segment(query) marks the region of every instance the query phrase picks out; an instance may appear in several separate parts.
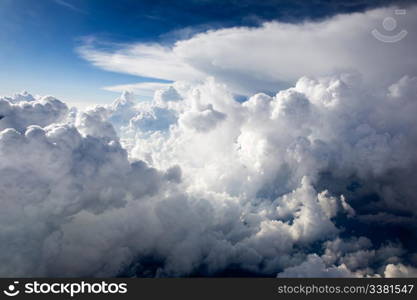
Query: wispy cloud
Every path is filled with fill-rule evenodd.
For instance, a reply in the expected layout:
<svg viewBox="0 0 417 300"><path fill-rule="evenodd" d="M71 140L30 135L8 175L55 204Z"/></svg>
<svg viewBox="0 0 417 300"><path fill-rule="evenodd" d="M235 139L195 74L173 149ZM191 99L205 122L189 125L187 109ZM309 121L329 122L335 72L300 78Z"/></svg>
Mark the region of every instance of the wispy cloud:
<svg viewBox="0 0 417 300"><path fill-rule="evenodd" d="M201 73L181 58L172 48L156 44L139 44L125 45L121 48L112 52L108 52L97 47L96 39L93 43L91 41L77 49L81 56L89 61L96 66L106 70L165 80L190 80L197 77L201 77Z"/></svg>
<svg viewBox="0 0 417 300"><path fill-rule="evenodd" d="M357 70L369 80L391 82L406 70L414 74L417 67L413 59L414 55L410 49L415 49L417 42L411 31L417 28L415 18L417 7L408 9L407 15L398 20L410 33L405 39L394 45L388 45L377 40L370 34L373 29L383 30L382 21L388 16L393 15L395 7L373 10L363 13L339 15L323 21L298 24L288 24L277 22L264 23L261 27L255 28L238 27L209 31L176 41L172 46L160 44L132 43L105 50L96 42L86 44L78 49L80 54L94 65L103 69L145 77L176 81L181 80L199 80L208 76L212 76L225 83L237 93L247 95L259 91L275 91L283 86L290 85L302 76L314 76L327 75L339 70ZM398 61L398 57L409 58Z"/></svg>
<svg viewBox="0 0 417 300"><path fill-rule="evenodd" d="M62 0L54 0L57 4L62 6L73 11L84 14L88 14L87 13L86 11L81 9L66 1Z"/></svg>

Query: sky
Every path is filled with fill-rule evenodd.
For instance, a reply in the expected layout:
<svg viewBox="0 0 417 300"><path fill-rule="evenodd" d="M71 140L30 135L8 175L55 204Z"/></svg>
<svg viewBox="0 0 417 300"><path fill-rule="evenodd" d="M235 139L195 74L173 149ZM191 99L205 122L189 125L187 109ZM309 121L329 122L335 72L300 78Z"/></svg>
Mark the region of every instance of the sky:
<svg viewBox="0 0 417 300"><path fill-rule="evenodd" d="M83 106L87 103L108 103L118 95L102 88L104 87L131 84L147 81L156 82L171 82L170 78L155 78L151 79L124 71L108 72L96 67L82 57L77 49L91 41L102 48L117 47L130 43L160 43L164 45L171 45L176 41L188 38L198 32L204 32L209 29L217 29L238 26L258 26L265 21L276 20L295 23L328 17L338 13L361 11L367 8L384 5L390 1L261 1L201 1L191 0L176 2L169 1L93 0L89 1L73 0L2 0L0 4L0 66L0 95L9 95L27 89L34 94L52 94L72 103Z"/></svg>
<svg viewBox="0 0 417 300"><path fill-rule="evenodd" d="M417 155L417 3L413 1L234 1L139 1L1 0L0 8L0 239L0 277L187 277L202 276L337 277L417 277Z"/></svg>

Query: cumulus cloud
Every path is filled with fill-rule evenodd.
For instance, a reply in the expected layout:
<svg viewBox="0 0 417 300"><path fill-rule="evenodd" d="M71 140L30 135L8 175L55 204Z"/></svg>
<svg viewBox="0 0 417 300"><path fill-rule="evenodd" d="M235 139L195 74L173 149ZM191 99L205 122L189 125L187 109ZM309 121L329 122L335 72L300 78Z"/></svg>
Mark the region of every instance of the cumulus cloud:
<svg viewBox="0 0 417 300"><path fill-rule="evenodd" d="M416 277L417 275L417 268L412 267L401 264L393 265L395 264L390 264L388 265L387 265L384 273L385 277L389 278L396 277Z"/></svg>
<svg viewBox="0 0 417 300"><path fill-rule="evenodd" d="M278 274L278 277L321 277L319 278L328 277L354 277L352 273L347 269L345 265L326 267L324 263L320 257L314 254L307 256L307 260L298 266L291 267L286 269L282 272Z"/></svg>
<svg viewBox="0 0 417 300"><path fill-rule="evenodd" d="M207 105L209 106L196 108L196 110L186 112L181 116L180 123L189 128L194 129L198 131L207 131L213 128L220 122L226 118L226 115L218 111L214 110L212 104Z"/></svg>
<svg viewBox="0 0 417 300"><path fill-rule="evenodd" d="M391 182L391 172L405 176L416 163L413 153L415 129L403 130L395 117L391 118L385 110L412 104L413 78L404 78L387 88L385 94L368 92L356 75L343 74L337 77L301 78L293 87L271 96L259 93L243 103L236 102L224 86L211 79L201 85L175 86L158 92L151 102L138 102L132 94L125 93L111 105L94 107L84 111L69 110L57 99L52 106L44 98L30 102L1 100L8 106L22 107L30 103L41 108L43 119L34 118L30 110L17 114L3 113L12 119L1 133L0 143L2 190L4 224L1 239L15 242L2 244L2 256L7 263L0 272L5 275L115 276L119 274L143 276L171 276L227 274L229 268L247 272L283 276L388 276L413 274L406 252L398 243L387 240L378 248L369 240L374 236L346 239L337 237L356 222L374 224L372 212L382 208L392 215L390 223L401 224L397 211L408 211L415 206L411 181ZM368 192L377 195L373 204L362 200ZM323 243L323 249L315 253L308 249L317 242ZM11 225L10 218L22 220L19 226ZM38 249L29 255L19 249ZM62 106L65 113L61 116L55 108ZM355 181L359 187L349 188ZM368 117L371 110L376 118ZM363 96L369 101L364 106Z"/></svg>
<svg viewBox="0 0 417 300"><path fill-rule="evenodd" d="M35 125L44 126L61 121L66 117L68 110L66 104L50 96L42 97L37 100L32 96L26 93L21 94L17 94L13 97L9 98L9 97L0 98L0 114L1 118L0 122L0 130L8 128L14 128L19 131L24 131L28 125Z"/></svg>
<svg viewBox="0 0 417 300"><path fill-rule="evenodd" d="M270 250L276 247L272 241L280 241L280 247L289 252L294 243L309 244L323 237L330 238L338 232L336 224L361 220L363 227L373 223L372 212L382 208L393 213L390 224L403 224L402 217L395 217L395 211L409 212L414 211L413 183L405 178L414 167L416 162L413 153L415 131L409 127L406 131L395 117L388 116L388 111L399 109L404 112L404 121L416 110L411 108L408 113L402 110L403 105L413 105L415 98L411 97L395 102L391 91L399 85L404 92L413 88L412 80L403 78L386 89L385 93L370 91L356 74L342 74L338 76L315 79L305 77L300 79L293 88L281 91L274 97L259 93L241 104L228 100L229 95L222 86L209 81L204 85L195 87L185 95L177 108L178 121L195 109L196 102L206 106L211 104L228 117L209 130L190 132L181 130L181 123L171 128L170 135L151 135L137 143L132 149L132 156L140 157L159 168L172 161L181 165L185 181L194 189L210 190L231 195L257 206L256 215L269 217L259 223L260 229L257 235ZM401 247L387 245L380 249L371 250L364 246L356 251L343 250L343 255L331 262L325 257L321 258L327 263L322 275L333 274L333 268L346 269L345 275L368 276L383 275L383 269L370 267L400 261L405 253ZM401 183L391 179L393 173L404 179ZM374 193L373 203L369 203L365 197ZM268 251L253 247L265 257ZM218 96L222 92L224 101L218 102ZM316 190L312 185L321 188Z"/></svg>
<svg viewBox="0 0 417 300"><path fill-rule="evenodd" d="M1 266L0 273L4 276L20 276L49 274L47 268L48 260L53 259L51 251L61 251L60 247L65 247L59 240L63 235L61 227L78 214L85 211L94 214L98 214L109 209L123 207L128 200L138 199L155 194L166 179L163 174L141 162L129 162L125 151L118 142L101 136L82 135L74 126L53 124L44 128L34 125L29 126L23 134L12 128L5 129L0 135L0 171L2 179L0 186L3 209L1 215L2 229L0 233L2 261L10 262Z"/></svg>
<svg viewBox="0 0 417 300"><path fill-rule="evenodd" d="M35 101L36 99L35 97L30 94L26 91L22 91L24 92L14 94L12 97L2 97L3 100L6 100L13 103L24 101L28 102Z"/></svg>
<svg viewBox="0 0 417 300"><path fill-rule="evenodd" d="M400 245L390 244L386 244L376 248L368 238L362 237L352 237L349 239L344 239L338 238L324 242L322 246L324 252L320 257L317 253L307 255L301 264L287 268L282 272L278 273L277 277L383 277L412 277L413 267L406 267L402 264L396 265L392 264L399 262L405 251ZM399 276L402 271L404 276ZM377 269L373 269L376 265Z"/></svg>

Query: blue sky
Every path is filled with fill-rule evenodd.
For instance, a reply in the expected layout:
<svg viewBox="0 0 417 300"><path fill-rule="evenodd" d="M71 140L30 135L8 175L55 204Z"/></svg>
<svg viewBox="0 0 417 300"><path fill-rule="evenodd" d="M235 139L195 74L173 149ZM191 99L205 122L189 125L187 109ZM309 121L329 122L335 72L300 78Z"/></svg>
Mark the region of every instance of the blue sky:
<svg viewBox="0 0 417 300"><path fill-rule="evenodd" d="M256 26L265 20L276 19L287 22L298 22L302 20L322 18L340 12L360 11L368 7L380 5L388 1L333 1L329 3L321 1L255 1L242 0L215 1L205 0L169 1L93 0L89 1L77 0L0 0L0 95L8 95L24 90L34 94L51 94L65 101L76 103L86 102L107 103L116 97L116 93L103 90L102 86L135 83L145 80L137 76L101 70L79 56L76 49L88 37L115 43L150 42L169 43L188 36L193 33L210 29L243 25L248 26Z"/></svg>

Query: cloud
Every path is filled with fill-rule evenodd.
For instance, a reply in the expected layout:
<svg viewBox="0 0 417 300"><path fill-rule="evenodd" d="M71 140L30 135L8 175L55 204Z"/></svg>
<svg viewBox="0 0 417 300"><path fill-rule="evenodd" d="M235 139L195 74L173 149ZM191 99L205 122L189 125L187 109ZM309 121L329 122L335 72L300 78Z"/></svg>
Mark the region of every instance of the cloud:
<svg viewBox="0 0 417 300"><path fill-rule="evenodd" d="M385 277L389 278L408 277L416 277L417 275L417 268L412 267L403 265L404 264L396 264L398 265L392 264L388 264L390 265L387 265L384 273Z"/></svg>
<svg viewBox="0 0 417 300"><path fill-rule="evenodd" d="M175 109L180 120L194 110L197 102L204 107L210 104L228 117L209 130L191 132L181 130L181 125L172 127L169 135L151 135L139 141L132 149L132 155L146 160L158 168L174 161L181 166L184 181L194 188L226 193L258 206L254 213L269 218L260 222L260 230L252 241L261 241L265 249L273 249L277 247L272 241L280 241L280 249L291 249L292 243L311 243L324 234L328 238L337 233L336 224L362 223L365 219L374 226L385 226L379 221L374 222L361 213L383 209L396 215L395 211L409 212L414 210L413 184L407 176L415 167L416 159L412 156L414 145L415 127L408 125L406 131L403 127L415 110L413 94L405 91L413 89L413 80L403 78L383 92L368 89L357 74L342 74L335 77L327 77L318 79L302 78L291 88L281 91L273 97L258 93L242 104L229 100L229 95L222 86L210 81L185 93ZM380 250L370 250L366 248L343 254L335 268L344 264L356 276L381 276L380 269L366 269L371 265L383 265L391 261L398 261L405 253L401 250L396 250L387 257L381 254L391 248L386 247ZM411 95L400 101L394 100L388 90L396 89L399 84L403 94ZM410 228L410 223L401 223L401 216L392 216L392 221ZM402 122L389 112L398 110L402 112ZM262 250L252 246L265 258L273 250ZM373 203L368 202L365 196L373 193L377 195ZM195 115L201 121L205 121L205 115ZM401 108L410 105L408 112ZM321 189L312 190L312 185ZM402 179L394 181L393 176Z"/></svg>
<svg viewBox="0 0 417 300"><path fill-rule="evenodd" d="M32 95L26 93L22 93L10 98L8 97L0 98L0 114L2 117L0 121L0 130L8 128L13 128L19 131L24 131L27 126L32 125L47 126L47 125L61 121L66 117L68 110L66 104L50 96L42 97L36 100Z"/></svg>
<svg viewBox="0 0 417 300"><path fill-rule="evenodd" d="M132 92L125 92L111 104L78 111L51 97L35 97L25 94L0 99L0 201L0 251L2 276L227 276L241 274L287 277L308 276L390 277L415 275L417 188L415 184L417 130L416 77L413 70L415 60L407 56L413 37L396 45L377 44L376 39L365 40L365 32L386 13L387 8L359 14L337 16L321 22L290 25L272 22L257 28L233 28L207 32L177 43L171 48L158 45L135 45L114 53L101 51L87 45L79 51L103 68L178 81L155 92L153 99L139 102ZM236 101L234 92L259 90L245 101ZM270 84L278 91L269 95L258 92ZM363 51L355 55L356 39L363 43ZM357 68L351 72L334 71L339 68ZM401 59L394 63L394 47ZM393 72L387 75L380 70L390 67ZM274 60L278 43L282 53ZM280 82L293 83L282 89ZM307 45L315 51L306 54ZM288 33L298 34L296 41Z"/></svg>
<svg viewBox="0 0 417 300"><path fill-rule="evenodd" d="M312 254L307 257L307 260L298 266L292 267L286 269L282 272L278 274L278 277L321 277L319 278L328 277L356 277L343 265L330 267L326 267L322 260L318 255Z"/></svg>
<svg viewBox="0 0 417 300"><path fill-rule="evenodd" d="M0 268L1 275L34 276L155 276L220 275L235 269L253 274L288 276L387 276L394 273L388 265L411 264L406 251L388 235L374 245L372 231L365 237L340 238L341 233L350 234L350 227L365 222L385 226L366 215L383 209L393 215L392 222L398 222L396 212L414 211L415 187L405 177L416 164L414 153L415 127L404 131L403 123L387 111L409 107L403 118L412 125L414 78L404 77L381 93L368 90L357 74L342 74L333 77L313 78L303 77L291 88L279 92L274 96L256 94L243 103L235 101L226 86L211 78L201 84L177 84L157 92L153 100L138 102L133 94L126 92L111 105L94 107L84 111L68 110L64 104L54 98L40 98L31 102L2 100L7 128L0 133L0 172L5 179L0 186L4 206L0 239L10 243L2 243L1 256L7 263ZM362 196L371 192L378 196L371 205ZM357 190L347 189L353 181L359 182ZM323 249L311 252L316 243L322 243ZM393 173L401 176L401 183L391 179ZM37 249L28 255L23 249ZM18 225L8 220L21 220ZM10 113L10 106L19 113Z"/></svg>
<svg viewBox="0 0 417 300"><path fill-rule="evenodd" d="M26 91L24 91L20 93L17 93L11 97L2 97L2 100L6 100L12 103L15 103L23 101L29 102L34 101L37 99L34 97Z"/></svg>
<svg viewBox="0 0 417 300"><path fill-rule="evenodd" d="M106 70L114 71L152 78L168 80L191 80L195 77L201 77L200 73L192 67L183 62L176 54L172 52L170 48L155 44L148 44L128 45L124 48L114 53L108 53L95 49L93 44L88 43L77 49L81 55L95 65Z"/></svg>
<svg viewBox="0 0 417 300"><path fill-rule="evenodd" d="M383 277L401 277L400 274L404 277L411 277L414 268L405 266L401 264L397 265L393 264L401 260L401 257L404 253L404 249L400 245L389 244L383 245L379 248L373 247L372 242L368 239L364 237L352 237L349 239L336 238L335 240L330 240L323 243L324 253L320 256L316 254L310 254L303 260L301 264L287 268L282 272L278 273L277 277ZM373 266L377 266L380 270L374 270ZM385 272L383 267L385 264Z"/></svg>
<svg viewBox="0 0 417 300"><path fill-rule="evenodd" d="M363 74L366 80L378 86L384 85L406 74L413 76L417 75L414 57L417 43L414 30L417 26L415 17L416 11L415 7L407 7L407 15L398 16L394 15L395 7L381 8L359 13L337 15L319 22L305 22L297 24L282 23L275 21L265 23L256 28L237 27L209 31L197 34L185 40L178 40L172 45L137 43L116 46L116 50L101 50L100 44L88 43L78 49L81 56L96 66L107 70L160 79L175 81L183 80L194 81L204 80L205 76L213 76L219 81L226 83L233 92L246 95L261 91L275 92L281 88L290 86L302 76L321 76L333 74L341 71L356 70ZM408 35L398 43L390 44L384 43L372 37L371 30L376 29L383 33L392 35L397 32L386 32L382 27L382 21L388 16L394 16L398 22L397 30L404 29L408 31Z"/></svg>
<svg viewBox="0 0 417 300"><path fill-rule="evenodd" d="M104 90L106 90L114 92L122 92L127 91L132 92L139 96L152 98L154 94L154 92L163 89L164 87L168 87L172 84L167 83L153 82L140 82L142 83L129 84L110 86L103 87Z"/></svg>
<svg viewBox="0 0 417 300"><path fill-rule="evenodd" d="M174 87L170 86L168 86L168 87L164 89L160 89L156 91L154 96L156 101L156 102L161 101L165 102L174 101L178 101L182 99L181 95L179 93Z"/></svg>
<svg viewBox="0 0 417 300"><path fill-rule="evenodd" d="M82 134L87 135L93 136L101 138L105 138L111 141L112 140L118 141L118 137L116 132L112 125L106 121L106 111L101 109L97 108L95 109L91 109L86 112L80 112L77 116L75 121L75 125Z"/></svg>
<svg viewBox="0 0 417 300"><path fill-rule="evenodd" d="M212 105L210 104L205 107L196 108L196 111L190 111L182 115L179 121L183 126L200 131L207 131L213 128L220 122L226 118L226 115L218 111L214 110Z"/></svg>
<svg viewBox="0 0 417 300"><path fill-rule="evenodd" d="M55 255L59 255L65 246L61 240L65 235L62 228L78 215L83 213L100 214L108 210L124 207L129 200L136 201L156 194L164 182L169 182L169 177L165 180L163 174L139 161L129 162L125 151L117 141L110 140L108 136L92 136L98 132L90 129L84 137L75 127L68 124L53 124L44 128L35 125L29 126L23 134L9 127L0 133L0 173L3 179L0 185L3 207L1 220L0 240L2 241L0 255L3 261L9 261L0 267L0 273L4 276L49 275L59 270L54 268L48 269L48 265L52 263ZM96 127L98 120L93 122L84 122L81 127L89 126ZM68 270L62 269L62 274L67 274ZM72 239L71 243L78 242Z"/></svg>

